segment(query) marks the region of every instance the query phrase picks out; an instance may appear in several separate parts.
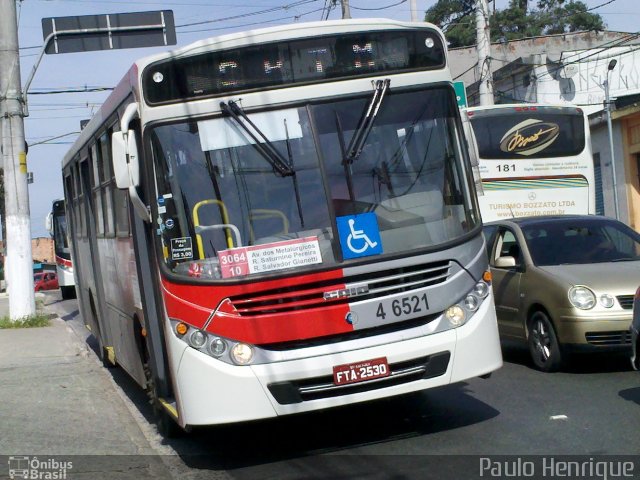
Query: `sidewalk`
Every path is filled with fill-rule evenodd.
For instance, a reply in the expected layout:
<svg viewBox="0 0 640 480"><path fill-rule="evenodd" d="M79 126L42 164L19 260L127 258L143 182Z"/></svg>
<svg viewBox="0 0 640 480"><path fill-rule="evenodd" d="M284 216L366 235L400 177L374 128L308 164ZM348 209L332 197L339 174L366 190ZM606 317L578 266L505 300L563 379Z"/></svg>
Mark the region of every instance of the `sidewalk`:
<svg viewBox="0 0 640 480"><path fill-rule="evenodd" d="M9 303L8 294L5 290L0 293L0 318L4 317L9 315ZM45 295L39 292L35 292L35 298L37 303L39 299L44 299Z"/></svg>
<svg viewBox="0 0 640 480"><path fill-rule="evenodd" d="M57 456L73 455L75 468L66 478L108 478L145 478L171 478L169 471L150 444L115 389L110 375L88 351L87 347L64 321L56 316L49 327L22 329L0 329L0 455L13 456L37 456L40 461ZM0 315L8 314L8 297L0 294ZM94 459L75 455L120 455L128 457L101 457L99 470ZM0 458L0 478L8 472L6 459Z"/></svg>

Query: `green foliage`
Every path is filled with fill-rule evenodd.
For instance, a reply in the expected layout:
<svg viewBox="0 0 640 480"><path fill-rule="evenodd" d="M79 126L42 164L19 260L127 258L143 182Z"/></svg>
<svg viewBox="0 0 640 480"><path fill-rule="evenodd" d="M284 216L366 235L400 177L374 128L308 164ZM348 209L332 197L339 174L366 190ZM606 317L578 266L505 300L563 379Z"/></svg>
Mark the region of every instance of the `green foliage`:
<svg viewBox="0 0 640 480"><path fill-rule="evenodd" d="M447 34L447 39L451 47L456 47L475 44L476 35L475 30L475 0L439 0L425 12L425 21L439 25Z"/></svg>
<svg viewBox="0 0 640 480"><path fill-rule="evenodd" d="M535 36L581 31L602 31L606 26L600 14L588 12L586 4L578 0L538 0L532 10L532 0L510 0L508 7L497 11L490 17L491 41L507 41ZM475 45L476 41L475 22L475 0L439 0L425 12L425 21L433 23L444 29L450 48Z"/></svg>
<svg viewBox="0 0 640 480"><path fill-rule="evenodd" d="M8 316L0 318L0 329L27 328L45 327L50 325L49 315L40 313L38 314L27 317L21 319L11 320Z"/></svg>

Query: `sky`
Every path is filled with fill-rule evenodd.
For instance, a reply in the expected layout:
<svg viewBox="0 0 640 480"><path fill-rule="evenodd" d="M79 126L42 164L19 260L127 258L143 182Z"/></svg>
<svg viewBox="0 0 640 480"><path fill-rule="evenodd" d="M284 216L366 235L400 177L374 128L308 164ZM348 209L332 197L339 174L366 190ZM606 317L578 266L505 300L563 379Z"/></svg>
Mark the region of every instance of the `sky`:
<svg viewBox="0 0 640 480"><path fill-rule="evenodd" d="M26 141L29 145L28 170L33 173L34 181L29 188L32 238L49 236L45 226L45 218L54 200L63 197L61 161L79 133L81 120L90 118L108 96L108 91L88 92L84 90L114 87L136 59L189 44L198 40L226 33L282 24L321 20L326 12L323 8L326 0L182 0L164 1L144 0L23 0L18 2L18 25L22 84L26 82L40 51L43 42L41 18L157 10L174 10L178 46L53 55L45 55L36 73L28 93L29 115L25 120ZM609 30L636 32L640 23L640 13L637 0L581 0L602 16ZM409 0L350 0L352 18L382 17L400 20L411 20ZM436 0L417 0L418 18L423 18L424 11L434 4ZM329 19L338 19L341 15L339 7L329 12ZM508 0L496 0L498 10L507 5ZM74 93L53 93L62 90L81 91Z"/></svg>

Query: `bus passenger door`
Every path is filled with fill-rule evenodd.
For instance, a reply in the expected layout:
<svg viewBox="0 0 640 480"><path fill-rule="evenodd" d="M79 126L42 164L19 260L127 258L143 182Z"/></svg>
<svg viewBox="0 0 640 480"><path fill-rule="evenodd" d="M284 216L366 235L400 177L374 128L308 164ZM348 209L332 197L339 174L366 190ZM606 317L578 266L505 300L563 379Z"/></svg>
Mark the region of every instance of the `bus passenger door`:
<svg viewBox="0 0 640 480"><path fill-rule="evenodd" d="M520 296L520 286L522 274L523 262L519 242L512 231L504 227L500 227L495 238L489 261L493 278L493 288L495 300L496 311L500 332L504 336L522 338L524 331L519 318L519 313L521 301Z"/></svg>
<svg viewBox="0 0 640 480"><path fill-rule="evenodd" d="M93 188L94 182L92 177L94 157L90 155L80 163L80 178L82 183L85 221L86 223L85 230L91 261L84 264L86 278L90 279L87 285L82 286L89 300L90 314L91 319L84 319L85 323L89 323L93 329L97 326L97 331L93 330L94 336L99 337L100 348L113 345L112 340L113 336L106 320L104 300L104 291L102 283L101 260L97 243L97 222L93 197ZM100 355L105 355L105 351L101 351Z"/></svg>

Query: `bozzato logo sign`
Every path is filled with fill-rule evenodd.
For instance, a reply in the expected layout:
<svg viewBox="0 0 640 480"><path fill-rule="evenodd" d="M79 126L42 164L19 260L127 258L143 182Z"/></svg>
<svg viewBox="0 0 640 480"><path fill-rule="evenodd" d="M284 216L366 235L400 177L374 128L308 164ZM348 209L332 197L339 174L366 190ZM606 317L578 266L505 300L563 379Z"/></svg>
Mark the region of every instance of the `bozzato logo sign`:
<svg viewBox="0 0 640 480"><path fill-rule="evenodd" d="M506 153L512 153L524 156L532 155L543 150L553 143L559 135L560 130L558 124L532 119L528 119L517 124L505 133L500 142L500 150Z"/></svg>

